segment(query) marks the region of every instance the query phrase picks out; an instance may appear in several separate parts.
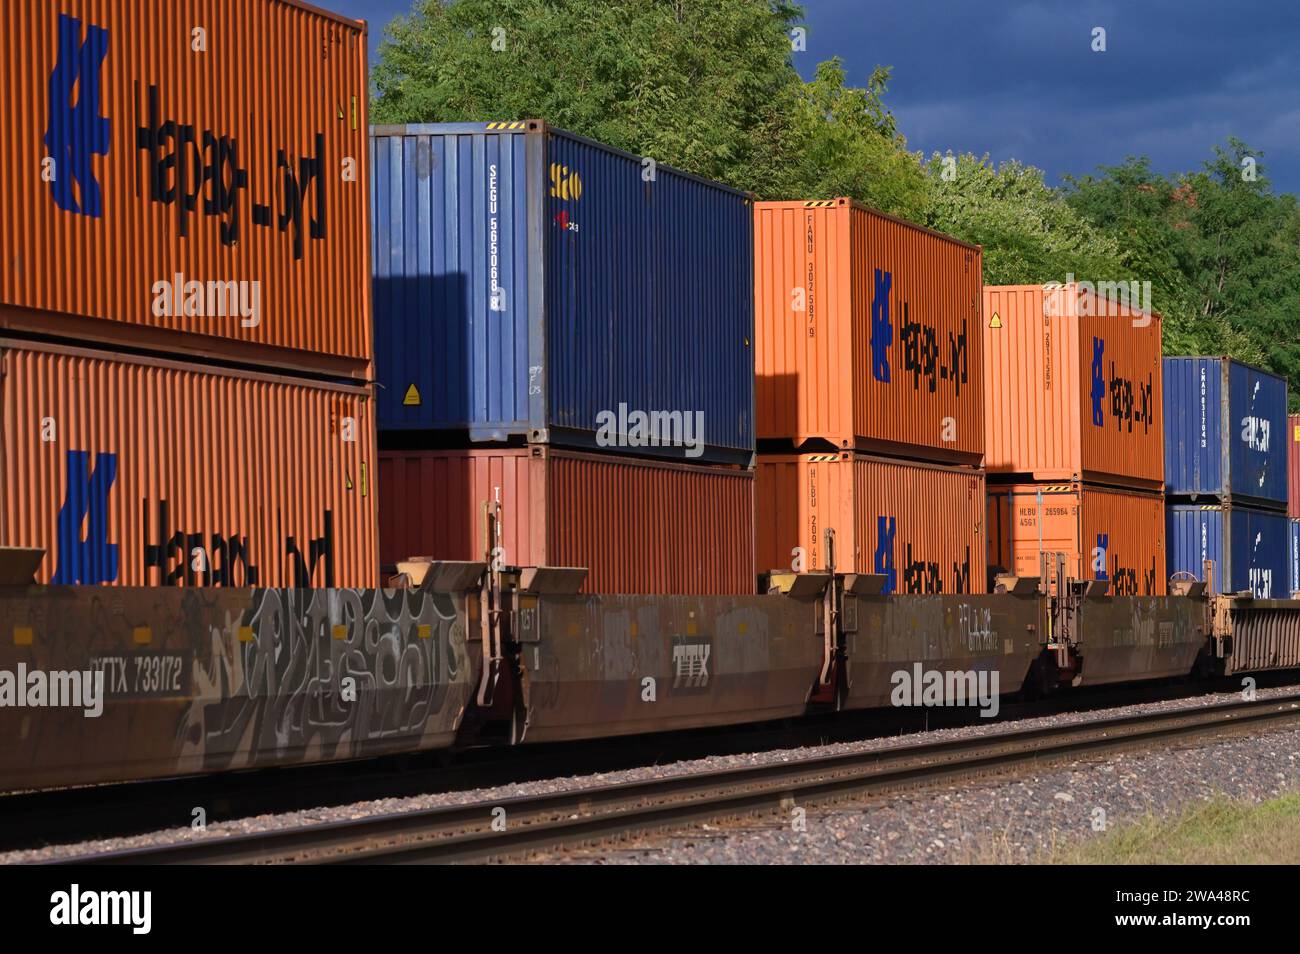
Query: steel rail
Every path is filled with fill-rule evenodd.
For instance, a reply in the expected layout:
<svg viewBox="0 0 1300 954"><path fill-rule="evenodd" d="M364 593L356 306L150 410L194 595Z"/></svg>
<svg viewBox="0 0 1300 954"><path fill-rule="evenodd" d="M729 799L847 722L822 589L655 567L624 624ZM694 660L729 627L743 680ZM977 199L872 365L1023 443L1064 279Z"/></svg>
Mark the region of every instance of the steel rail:
<svg viewBox="0 0 1300 954"><path fill-rule="evenodd" d="M432 808L222 837L217 836L55 860L54 864L194 864L302 861L332 863L410 863L482 861L732 816L771 811L793 804L921 787L947 781L1007 773L1025 765L1152 744L1183 737L1300 719L1300 692L1268 699L1175 709L829 755L813 756L739 767Z"/></svg>

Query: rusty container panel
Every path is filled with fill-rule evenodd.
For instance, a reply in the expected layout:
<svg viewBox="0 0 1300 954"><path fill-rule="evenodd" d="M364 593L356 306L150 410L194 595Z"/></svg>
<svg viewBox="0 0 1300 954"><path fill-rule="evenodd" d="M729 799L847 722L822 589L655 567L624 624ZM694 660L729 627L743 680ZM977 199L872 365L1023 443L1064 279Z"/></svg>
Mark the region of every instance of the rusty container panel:
<svg viewBox="0 0 1300 954"><path fill-rule="evenodd" d="M849 688L846 709L915 705L915 695L896 691L926 678L926 673L972 673L983 682L986 697L1020 692L1044 641L1044 602L1036 596L988 595L960 596L904 596L889 599L846 597L844 611ZM978 681L975 692L966 695L965 704L978 705Z"/></svg>
<svg viewBox="0 0 1300 954"><path fill-rule="evenodd" d="M0 227L0 327L110 344L233 359L364 378L371 356L368 226L367 61L365 24L286 0L243 0L234 4L203 0L13 0L0 46L0 75L11 107L0 132L0 191L8 203Z"/></svg>
<svg viewBox="0 0 1300 954"><path fill-rule="evenodd" d="M1290 517L1294 519L1300 519L1300 415L1290 415L1288 421L1285 437L1287 445L1288 491L1288 512Z"/></svg>
<svg viewBox="0 0 1300 954"><path fill-rule="evenodd" d="M524 742L544 742L755 722L803 715L822 663L823 640L817 631L820 602L777 596L650 596L540 597L536 638L524 642L521 653L527 721ZM646 679L654 679L655 702L646 703Z"/></svg>
<svg viewBox="0 0 1300 954"><path fill-rule="evenodd" d="M1161 319L1073 285L1053 286L989 286L984 289L985 416L987 431L986 471L1040 481L1084 481L1153 490L1163 488L1164 471Z"/></svg>
<svg viewBox="0 0 1300 954"><path fill-rule="evenodd" d="M758 202L755 209L756 419L758 439L803 446L812 441L828 442L841 450L855 449L898 456L979 465L984 452L982 339L979 333L982 258L980 248L871 210L845 199L822 202Z"/></svg>
<svg viewBox="0 0 1300 954"><path fill-rule="evenodd" d="M45 548L37 581L66 584L328 587L375 585L378 573L374 499L369 470L376 456L372 403L368 388L310 384L292 379L211 369L189 364L111 356L92 351L0 342L0 409L0 475L7 489L0 512L0 545Z"/></svg>
<svg viewBox="0 0 1300 954"><path fill-rule="evenodd" d="M825 454L759 456L756 495L756 550L760 571L792 568L801 547L804 571L827 568L825 532L834 529L835 565L838 570L886 575L886 593L986 593L985 484L983 472L969 468L912 463L845 452Z"/></svg>
<svg viewBox="0 0 1300 954"><path fill-rule="evenodd" d="M1182 597L1121 596L1085 599L1079 608L1077 641L1082 662L1080 685L1096 685L1188 676L1202 651L1207 647L1208 632L1204 600Z"/></svg>
<svg viewBox="0 0 1300 954"><path fill-rule="evenodd" d="M478 449L422 452L386 451L380 456L380 515L381 560L385 565L418 555L444 559L483 559L487 549L485 507L490 503L501 503L501 556L508 565L582 566L589 569L584 593L753 594L755 590L753 527L754 478L752 470L682 464L564 451L534 446L515 449Z"/></svg>
<svg viewBox="0 0 1300 954"><path fill-rule="evenodd" d="M1227 633L1230 637L1231 650L1225 662L1226 675L1245 672L1300 668L1300 600L1264 600L1234 601L1226 608Z"/></svg>
<svg viewBox="0 0 1300 954"><path fill-rule="evenodd" d="M1065 554L1067 572L1077 579L1110 580L1109 594L1116 596L1165 596L1167 589L1164 497L1159 494L1070 483L1066 484L1019 484L988 487L989 564L1025 578L1040 575L1040 554Z"/></svg>
<svg viewBox="0 0 1300 954"><path fill-rule="evenodd" d="M95 587L0 588L0 670L70 674L81 680L103 672L102 712L87 719L80 704L43 708L37 721L29 708L0 707L0 790L117 782L449 748L477 680L466 649L466 597L406 590L341 590L118 588L109 600ZM356 675L356 698L343 700L338 673Z"/></svg>

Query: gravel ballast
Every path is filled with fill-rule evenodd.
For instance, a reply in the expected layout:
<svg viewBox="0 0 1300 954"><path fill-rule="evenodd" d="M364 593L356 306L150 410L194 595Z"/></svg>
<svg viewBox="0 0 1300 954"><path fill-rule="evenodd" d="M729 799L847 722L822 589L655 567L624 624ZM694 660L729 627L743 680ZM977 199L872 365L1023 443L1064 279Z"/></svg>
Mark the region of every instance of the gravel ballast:
<svg viewBox="0 0 1300 954"><path fill-rule="evenodd" d="M1090 833L1097 808L1105 811L1107 822L1175 808L1193 799L1221 795L1258 800L1295 787L1300 780L1300 730L1285 729L1254 736L1200 742L1196 747L1117 755L1093 762L1081 762L1013 780L988 781L876 800L859 807L808 808L803 832L773 821L752 830L720 825L682 837L632 842L613 851L559 852L545 860L614 861L679 863L1032 861L1060 840ZM222 821L209 809L206 831L171 827L147 834L0 853L0 863L22 863L207 838L214 838L447 805L458 805L600 785L855 751L884 749L926 741L977 736L994 732L1225 703L1236 697L1222 694L1207 695L1082 713L1064 713L1007 723L971 726L822 746L713 757L601 774L574 776L487 788L367 801L319 809ZM1291 688L1259 690L1260 699L1291 693Z"/></svg>

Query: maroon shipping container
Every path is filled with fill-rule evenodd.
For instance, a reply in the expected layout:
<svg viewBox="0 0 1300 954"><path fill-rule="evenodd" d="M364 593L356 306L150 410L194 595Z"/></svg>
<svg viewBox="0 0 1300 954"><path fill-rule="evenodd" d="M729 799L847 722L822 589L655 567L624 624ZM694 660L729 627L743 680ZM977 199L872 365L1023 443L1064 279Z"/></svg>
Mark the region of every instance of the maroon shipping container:
<svg viewBox="0 0 1300 954"><path fill-rule="evenodd" d="M490 504L500 503L500 558L508 565L584 566L589 570L584 592L663 594L745 594L755 592L753 529L754 476L752 471L561 451L533 445L527 448L381 452L379 478L380 556L386 566L417 555L453 560L484 559L488 551L486 512Z"/></svg>
<svg viewBox="0 0 1300 954"><path fill-rule="evenodd" d="M1288 491L1288 512L1291 518L1300 519L1300 415L1291 415L1288 419L1288 424L1286 436L1287 444Z"/></svg>

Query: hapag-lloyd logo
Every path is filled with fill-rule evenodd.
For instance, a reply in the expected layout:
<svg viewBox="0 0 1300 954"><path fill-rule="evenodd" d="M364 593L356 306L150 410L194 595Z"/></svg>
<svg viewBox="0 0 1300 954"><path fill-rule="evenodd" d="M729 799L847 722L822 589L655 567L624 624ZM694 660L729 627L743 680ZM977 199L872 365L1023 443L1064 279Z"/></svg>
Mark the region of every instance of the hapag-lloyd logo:
<svg viewBox="0 0 1300 954"><path fill-rule="evenodd" d="M48 124L43 140L53 165L46 173L54 202L63 210L96 218L102 216L102 203L99 183L92 170L92 156L108 156L110 145L110 122L100 114L100 79L102 65L108 51L109 31L96 25L89 25L83 42L80 20L61 13L58 22L58 60L48 82ZM80 195L79 200L73 193L74 182Z"/></svg>
<svg viewBox="0 0 1300 954"><path fill-rule="evenodd" d="M51 583L57 585L94 585L119 581L121 564L119 544L109 539L110 498L118 470L117 453L69 450L65 459L66 491L56 522L57 562ZM173 525L170 504L165 498L141 500L143 544L142 574L148 585L179 586L257 586L261 582L257 554L249 537L236 531L207 533ZM322 513L322 533L300 540L292 531L282 538L282 548L295 588L335 585L335 541L333 511L327 508Z"/></svg>
<svg viewBox="0 0 1300 954"><path fill-rule="evenodd" d="M314 133L311 154L300 156L281 146L266 146L273 173L269 182L252 183L248 168L241 163L239 139L225 132L204 129L165 115L159 87L152 83L143 91L137 81L134 92L135 116L143 121L136 128L137 178L149 200L174 208L178 235L188 237L194 213L219 220L218 236L223 245L235 246L244 232L244 207L248 203L253 226L291 232L294 259L303 258L304 232L313 240L325 239L327 223L324 181L324 133ZM47 174L53 200L63 210L99 218L103 213L101 186L92 168L92 157L109 155L111 119L100 115L102 71L108 53L109 30L89 23L82 39L82 21L62 13L58 21L58 60L48 82L48 122L44 140L52 166ZM251 197L258 192L266 196L263 202Z"/></svg>

